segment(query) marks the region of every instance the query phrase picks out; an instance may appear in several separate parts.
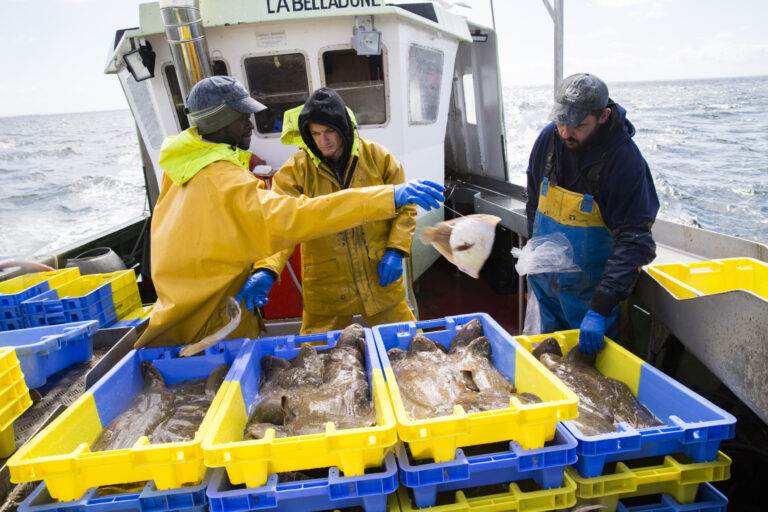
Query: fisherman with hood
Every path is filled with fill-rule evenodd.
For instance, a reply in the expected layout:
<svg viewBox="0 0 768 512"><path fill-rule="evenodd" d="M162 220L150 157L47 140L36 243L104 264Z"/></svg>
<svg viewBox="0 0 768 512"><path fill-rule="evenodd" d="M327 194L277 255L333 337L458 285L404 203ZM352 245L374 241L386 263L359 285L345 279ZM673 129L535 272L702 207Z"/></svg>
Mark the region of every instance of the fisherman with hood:
<svg viewBox="0 0 768 512"><path fill-rule="evenodd" d="M403 258L409 254L416 221L416 205L399 208L394 218L369 221L358 226L301 243L303 309L302 334L323 332L342 329L352 322L353 315L360 314L370 326L386 323L411 321L415 319L405 300L403 278ZM321 88L312 93L303 106L285 112L281 142L287 145L296 145L300 150L291 157L276 174L273 181L273 191L290 196L322 197L342 190L354 190L360 187L403 184L405 180L404 168L387 149L376 143L362 138L357 134L354 114L345 105L340 95L330 88ZM241 292L246 298L246 306L253 309L266 303L269 290L293 252L289 249L256 264L258 269Z"/></svg>
<svg viewBox="0 0 768 512"><path fill-rule="evenodd" d="M253 99L239 82L225 75L204 78L192 88L186 100L187 112L194 126L164 140L158 163L164 172L160 194L152 216L151 239L151 272L158 298L146 330L135 346L154 346L192 344L219 330L229 322L226 305L229 297L235 296L251 275L254 262L308 239L324 236L368 222L394 218L408 204L418 204L426 209L437 208L442 198L443 186L421 181L348 190L316 199L283 195L268 191L248 168L253 155L248 150L253 129L252 114L267 108ZM239 325L229 337L258 337L262 320L255 314L243 314Z"/></svg>
<svg viewBox="0 0 768 512"><path fill-rule="evenodd" d="M599 352L604 346L604 335L614 339L618 333L619 302L628 297L638 278L640 268L655 258L655 244L650 231L660 206L649 167L632 139L636 130L626 117L626 110L611 100L605 83L594 75L582 73L567 77L558 90L550 117L551 123L542 130L533 147L527 171L527 213L529 238L562 232L573 247L574 263L580 267L580 272L529 274L529 282L539 303L542 333L579 328L580 349L587 354Z"/></svg>

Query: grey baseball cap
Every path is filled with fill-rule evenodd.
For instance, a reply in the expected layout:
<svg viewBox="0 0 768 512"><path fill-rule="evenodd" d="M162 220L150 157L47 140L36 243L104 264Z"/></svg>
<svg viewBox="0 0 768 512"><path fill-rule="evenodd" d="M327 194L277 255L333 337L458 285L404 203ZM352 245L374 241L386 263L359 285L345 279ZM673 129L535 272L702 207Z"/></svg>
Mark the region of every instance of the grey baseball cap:
<svg viewBox="0 0 768 512"><path fill-rule="evenodd" d="M549 120L558 123L570 126L578 126L590 112L607 107L609 99L609 94L607 86L602 80L595 76L587 73L578 73L565 78L555 96L555 103L549 115Z"/></svg>
<svg viewBox="0 0 768 512"><path fill-rule="evenodd" d="M260 112L268 107L253 99L241 83L229 76L215 76L205 78L195 84L187 97L185 111L189 116L192 123L197 126L200 134L208 134L225 127L245 113L250 114Z"/></svg>

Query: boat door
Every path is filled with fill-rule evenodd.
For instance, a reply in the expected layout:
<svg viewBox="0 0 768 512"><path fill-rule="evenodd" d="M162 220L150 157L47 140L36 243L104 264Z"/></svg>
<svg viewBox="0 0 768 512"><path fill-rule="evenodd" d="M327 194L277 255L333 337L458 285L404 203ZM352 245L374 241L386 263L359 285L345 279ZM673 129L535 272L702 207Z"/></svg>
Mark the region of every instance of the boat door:
<svg viewBox="0 0 768 512"><path fill-rule="evenodd" d="M507 182L507 176L501 90L498 69L497 42L496 34L492 30L469 23L472 42L459 44L454 70L445 148L446 175L460 177L479 176Z"/></svg>

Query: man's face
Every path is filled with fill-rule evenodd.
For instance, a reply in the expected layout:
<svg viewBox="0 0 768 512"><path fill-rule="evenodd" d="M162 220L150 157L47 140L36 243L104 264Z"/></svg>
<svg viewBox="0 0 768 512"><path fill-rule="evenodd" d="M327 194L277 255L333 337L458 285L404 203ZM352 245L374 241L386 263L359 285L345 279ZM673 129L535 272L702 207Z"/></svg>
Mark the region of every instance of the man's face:
<svg viewBox="0 0 768 512"><path fill-rule="evenodd" d="M242 114L239 118L231 123L225 128L223 130L226 143L236 146L244 150L248 150L254 126L253 126L251 114Z"/></svg>
<svg viewBox="0 0 768 512"><path fill-rule="evenodd" d="M338 159L343 155L344 145L341 135L331 128L321 124L315 123L309 123L309 131L316 145L321 152L324 158Z"/></svg>
<svg viewBox="0 0 768 512"><path fill-rule="evenodd" d="M602 115L598 118L595 114L589 114L579 125L574 127L559 123L556 123L556 127L565 147L571 150L581 147L595 134L602 124L606 122L610 114L610 108L606 108Z"/></svg>

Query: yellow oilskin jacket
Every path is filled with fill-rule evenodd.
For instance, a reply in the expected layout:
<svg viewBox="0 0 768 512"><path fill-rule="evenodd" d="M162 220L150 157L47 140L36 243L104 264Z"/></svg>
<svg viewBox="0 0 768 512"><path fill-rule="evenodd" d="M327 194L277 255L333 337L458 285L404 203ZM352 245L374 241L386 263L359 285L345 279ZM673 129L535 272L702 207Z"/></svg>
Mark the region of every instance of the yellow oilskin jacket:
<svg viewBox="0 0 768 512"><path fill-rule="evenodd" d="M235 296L250 274L254 262L307 239L326 235L371 221L392 218L395 213L392 186L384 186L363 190L352 190L317 199L281 195L264 189L262 183L247 169L251 153L228 145L206 142L191 128L174 137L168 137L161 148L160 165L164 171L159 198L153 214L151 233L151 262L152 276L158 298L147 329L135 346L159 346L195 343L228 323L225 310L226 298ZM241 324L229 337L258 336L259 320L243 308Z"/></svg>
<svg viewBox="0 0 768 512"><path fill-rule="evenodd" d="M367 315L373 315L390 308L405 299L405 292L402 278L386 287L379 286L378 265L388 247L398 249L406 255L410 254L417 214L415 205L399 208L394 219L369 222L357 227L307 241L301 243L303 306L307 312L324 316L342 314L351 301L359 298ZM331 170L304 145L298 127L298 116L301 106L285 113L282 143L298 146L301 150L292 156L274 176L272 189L276 192L296 197L301 196L320 197L341 190L341 186ZM356 136L351 155L345 171L345 176L354 157L359 157L350 184L350 189L375 185L404 183L405 174L401 164L381 145ZM268 268L279 275L293 251L289 249L255 264L256 268ZM354 125L354 115L348 111Z"/></svg>

